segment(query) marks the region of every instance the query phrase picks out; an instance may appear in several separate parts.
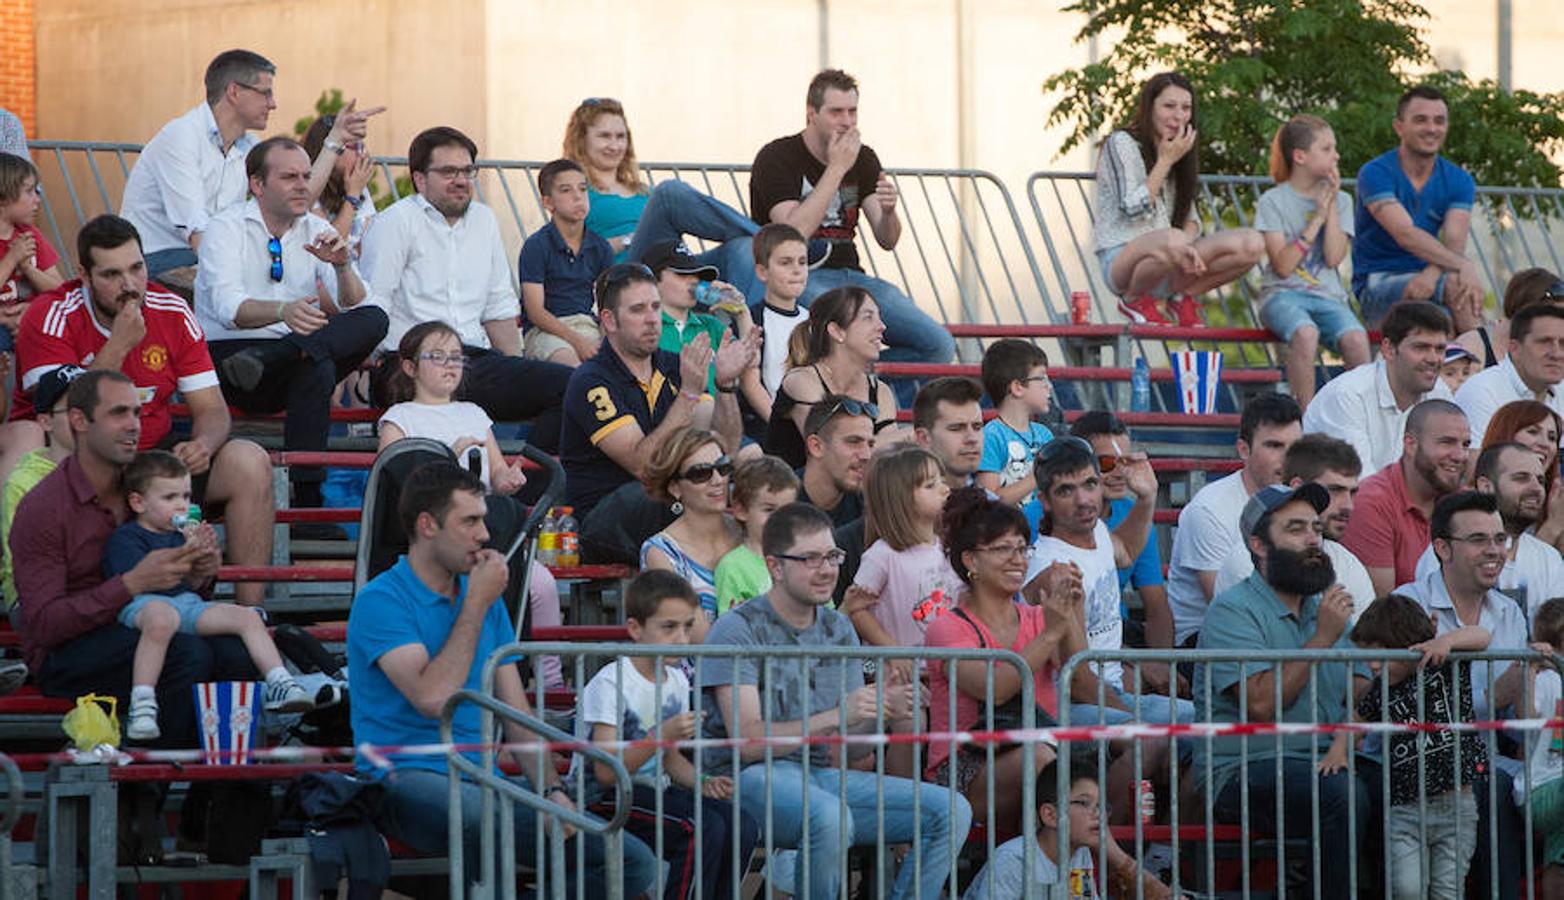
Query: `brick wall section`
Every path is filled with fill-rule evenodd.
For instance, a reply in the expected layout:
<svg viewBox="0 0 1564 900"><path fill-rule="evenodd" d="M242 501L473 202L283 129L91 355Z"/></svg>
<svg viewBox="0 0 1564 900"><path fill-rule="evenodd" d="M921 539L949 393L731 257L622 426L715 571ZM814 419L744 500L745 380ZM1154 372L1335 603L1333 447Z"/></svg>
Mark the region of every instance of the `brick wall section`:
<svg viewBox="0 0 1564 900"><path fill-rule="evenodd" d="M22 121L30 137L36 137L36 80L34 23L33 18L34 0L0 0L0 106L16 114Z"/></svg>

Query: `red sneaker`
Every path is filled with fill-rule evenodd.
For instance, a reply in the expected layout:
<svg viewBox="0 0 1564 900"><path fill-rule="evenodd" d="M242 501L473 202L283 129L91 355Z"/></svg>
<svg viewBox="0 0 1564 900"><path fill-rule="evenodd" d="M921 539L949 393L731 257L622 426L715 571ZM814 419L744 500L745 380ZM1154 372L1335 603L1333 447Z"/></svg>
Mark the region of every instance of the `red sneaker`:
<svg viewBox="0 0 1564 900"><path fill-rule="evenodd" d="M1170 305L1177 319L1178 327L1203 327L1207 324L1203 321L1203 307L1192 295L1185 294L1171 300Z"/></svg>
<svg viewBox="0 0 1564 900"><path fill-rule="evenodd" d="M1171 325L1159 310L1156 298L1149 295L1142 295L1128 301L1121 297L1118 302L1118 309L1133 324Z"/></svg>

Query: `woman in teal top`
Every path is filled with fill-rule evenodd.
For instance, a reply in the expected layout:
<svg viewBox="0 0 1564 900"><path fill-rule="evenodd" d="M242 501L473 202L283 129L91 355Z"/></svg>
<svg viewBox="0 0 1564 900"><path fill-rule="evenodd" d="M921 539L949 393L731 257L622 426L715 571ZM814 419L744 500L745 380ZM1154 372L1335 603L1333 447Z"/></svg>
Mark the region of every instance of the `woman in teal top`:
<svg viewBox="0 0 1564 900"><path fill-rule="evenodd" d="M588 175L590 205L585 227L610 241L618 262L641 259L644 249L661 241L681 240L687 235L717 245L695 256L701 263L718 267L723 279L740 289L752 301L763 297L763 288L755 278L751 238L759 227L744 214L674 178L650 187L642 180L623 106L611 98L588 98L573 111L563 141L562 155L580 164Z"/></svg>

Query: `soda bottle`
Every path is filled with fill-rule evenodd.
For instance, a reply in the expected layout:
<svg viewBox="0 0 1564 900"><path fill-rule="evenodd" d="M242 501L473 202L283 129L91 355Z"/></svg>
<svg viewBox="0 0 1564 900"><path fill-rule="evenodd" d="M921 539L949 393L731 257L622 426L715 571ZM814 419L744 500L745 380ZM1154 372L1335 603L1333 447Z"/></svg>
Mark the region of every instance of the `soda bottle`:
<svg viewBox="0 0 1564 900"><path fill-rule="evenodd" d="M1149 365L1144 357L1137 357L1134 366L1131 383L1132 389L1131 409L1135 412L1146 412L1150 410L1150 384Z"/></svg>
<svg viewBox="0 0 1564 900"><path fill-rule="evenodd" d="M536 557L539 562L546 566L556 565L558 545L558 526L557 509L551 508L547 514L539 533Z"/></svg>
<svg viewBox="0 0 1564 900"><path fill-rule="evenodd" d="M557 542L555 565L563 567L572 567L580 565L578 525L573 516L573 507L566 506L559 508L560 515L556 522Z"/></svg>

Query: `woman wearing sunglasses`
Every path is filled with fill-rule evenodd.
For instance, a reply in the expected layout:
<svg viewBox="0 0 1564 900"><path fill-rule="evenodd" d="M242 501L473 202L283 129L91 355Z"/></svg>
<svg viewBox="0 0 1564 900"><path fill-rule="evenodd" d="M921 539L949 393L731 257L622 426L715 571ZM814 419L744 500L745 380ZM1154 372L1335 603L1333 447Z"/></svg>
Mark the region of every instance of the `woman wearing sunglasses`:
<svg viewBox="0 0 1564 900"><path fill-rule="evenodd" d="M821 294L811 305L809 319L792 333L789 344L789 367L778 387L764 445L766 454L778 456L796 469L805 465L804 424L812 407L825 395L838 395L862 406L848 411L854 415L866 413L874 422L876 435L896 424L897 405L894 391L874 375L873 366L878 361L885 328L876 302L866 290L858 287L840 287Z"/></svg>
<svg viewBox="0 0 1564 900"><path fill-rule="evenodd" d="M742 530L727 512L729 482L734 467L714 432L690 427L673 435L659 447L646 465L645 488L654 499L669 504L676 518L673 523L641 544L640 564L643 569L662 569L676 572L694 587L706 616L699 617L694 643L703 639L708 623L716 617L717 605L714 573L720 559L742 542Z"/></svg>

